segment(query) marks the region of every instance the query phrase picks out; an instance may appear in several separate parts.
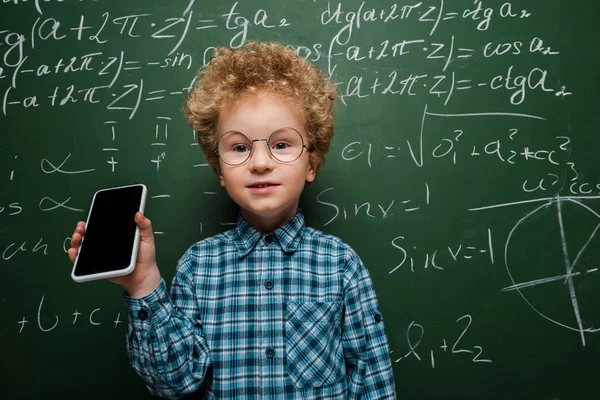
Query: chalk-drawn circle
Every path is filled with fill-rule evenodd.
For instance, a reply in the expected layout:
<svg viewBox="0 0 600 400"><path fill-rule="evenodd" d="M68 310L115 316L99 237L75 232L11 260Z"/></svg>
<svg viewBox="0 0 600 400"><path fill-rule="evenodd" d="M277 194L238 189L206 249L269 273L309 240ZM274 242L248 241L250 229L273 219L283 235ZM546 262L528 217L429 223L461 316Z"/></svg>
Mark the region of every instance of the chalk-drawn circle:
<svg viewBox="0 0 600 400"><path fill-rule="evenodd" d="M585 326L581 315L584 311L577 302L577 295L572 285L572 296L569 296L569 280L590 278L587 274L588 270L581 271L576 268L575 262L579 257L564 256L564 253L575 253L581 256L590 244L597 246L600 241L600 214L578 200L566 197L558 197L548 201L527 214L518 221L509 233L505 244L504 255L505 266L512 285L502 291L517 291L521 298L538 314L545 319L564 328L583 333L600 332L600 328ZM518 270L509 262L509 248L513 249L517 254L527 254L533 257L527 263L535 263L536 250L530 248L531 244L537 242L542 243L541 237L554 237L559 244L556 254L548 254L537 261L542 263L549 276L545 278L531 279L515 279L515 275L522 278L528 271ZM563 245L559 242L569 243L564 227L564 216L560 216L561 210L567 205L574 205L581 211L585 212L595 228L588 232L588 240L581 248L567 251L569 245ZM553 300L556 296L556 287L565 292L563 296L567 301L571 300L570 309L575 315L577 324L562 321L565 317L560 310L555 309L556 302L534 300L532 294L534 287L547 287L554 284ZM539 231L537 236L533 237L523 234L526 240L520 241L516 238L520 230L526 230L527 225L535 225L534 221L542 221L547 227L547 220L549 216L557 216L556 230ZM596 265L600 264L600 259L595 258ZM548 248L544 248L542 252L548 252ZM527 251L522 246L528 246ZM554 316L561 313L561 317ZM594 273L600 275L600 271ZM533 268L529 270L539 270Z"/></svg>

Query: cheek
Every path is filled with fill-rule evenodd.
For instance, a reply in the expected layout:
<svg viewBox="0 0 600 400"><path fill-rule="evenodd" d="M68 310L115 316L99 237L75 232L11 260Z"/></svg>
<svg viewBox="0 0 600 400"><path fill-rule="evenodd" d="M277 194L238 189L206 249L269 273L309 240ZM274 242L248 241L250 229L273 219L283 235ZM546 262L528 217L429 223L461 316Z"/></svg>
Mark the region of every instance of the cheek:
<svg viewBox="0 0 600 400"><path fill-rule="evenodd" d="M221 186L233 190L237 190L241 186L243 186L245 181L246 181L243 169L238 167L239 168L228 168L222 169L220 175L219 173L219 178Z"/></svg>

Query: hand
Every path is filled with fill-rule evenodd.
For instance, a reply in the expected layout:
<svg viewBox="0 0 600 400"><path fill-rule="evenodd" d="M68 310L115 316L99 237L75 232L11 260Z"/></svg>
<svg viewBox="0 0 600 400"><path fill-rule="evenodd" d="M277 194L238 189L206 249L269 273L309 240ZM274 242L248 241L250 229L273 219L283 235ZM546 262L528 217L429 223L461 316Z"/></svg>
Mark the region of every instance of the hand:
<svg viewBox="0 0 600 400"><path fill-rule="evenodd" d="M110 278L108 280L119 285L123 286L131 297L136 298L144 297L156 289L160 283L161 278L156 261L156 255L153 232L150 220L141 213L139 211L135 216L135 221L140 230L140 240L136 264L134 271L130 274L125 276ZM72 236L70 249L68 251L69 258L73 264L77 256L82 239L85 234L85 222L79 221Z"/></svg>

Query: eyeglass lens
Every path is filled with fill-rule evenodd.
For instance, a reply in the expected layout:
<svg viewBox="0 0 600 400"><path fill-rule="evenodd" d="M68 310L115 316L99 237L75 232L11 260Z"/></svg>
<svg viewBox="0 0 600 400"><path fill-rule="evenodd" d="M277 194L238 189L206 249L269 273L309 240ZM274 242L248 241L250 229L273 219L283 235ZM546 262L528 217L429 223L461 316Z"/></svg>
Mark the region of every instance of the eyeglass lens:
<svg viewBox="0 0 600 400"><path fill-rule="evenodd" d="M291 162L299 158L303 150L303 140L299 132L291 128L280 128L272 133L268 140L269 150L274 158L282 162ZM246 161L250 157L252 146L259 142L252 143L246 135L237 131L229 131L220 138L218 145L218 152L223 162L232 165L240 164Z"/></svg>

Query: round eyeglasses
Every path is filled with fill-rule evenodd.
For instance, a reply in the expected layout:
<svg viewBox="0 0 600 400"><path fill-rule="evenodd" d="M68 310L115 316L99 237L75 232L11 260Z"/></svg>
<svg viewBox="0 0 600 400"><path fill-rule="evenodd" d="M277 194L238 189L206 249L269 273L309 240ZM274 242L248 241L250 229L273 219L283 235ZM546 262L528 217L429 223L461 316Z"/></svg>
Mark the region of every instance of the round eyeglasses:
<svg viewBox="0 0 600 400"><path fill-rule="evenodd" d="M224 133L219 139L217 149L217 154L224 163L234 166L242 164L249 159L252 153L254 142L265 141L271 155L280 162L285 163L289 163L298 159L302 154L305 148L308 149L304 142L301 133L292 127L281 127L272 132L268 139L261 138L252 140L242 132L233 130Z"/></svg>

